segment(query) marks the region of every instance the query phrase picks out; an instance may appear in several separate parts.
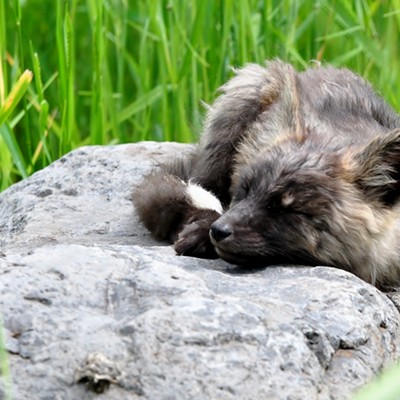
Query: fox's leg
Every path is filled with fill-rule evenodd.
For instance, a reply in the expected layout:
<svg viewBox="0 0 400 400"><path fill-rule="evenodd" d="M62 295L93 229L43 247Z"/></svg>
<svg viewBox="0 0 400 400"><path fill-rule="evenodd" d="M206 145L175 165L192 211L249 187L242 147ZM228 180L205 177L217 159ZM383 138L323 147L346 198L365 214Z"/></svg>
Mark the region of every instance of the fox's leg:
<svg viewBox="0 0 400 400"><path fill-rule="evenodd" d="M208 233L210 225L223 213L222 205L218 198L198 185L189 181L185 181L165 170L169 166L164 166L163 171L154 172L145 178L141 185L136 189L133 195L133 200L140 218L144 224L157 238L167 240L174 244L174 248L178 254L207 258L218 258L210 241Z"/></svg>
<svg viewBox="0 0 400 400"><path fill-rule="evenodd" d="M266 67L255 64L250 64L235 71L236 75L219 89L221 94L210 108L207 115L204 128L198 150L199 156L191 178L196 180L202 187L215 193L225 206L229 206L231 179L237 150L245 139L260 134L260 120L277 119L273 116L277 111L277 107L272 107L276 102L286 103L286 114L281 117L289 127L291 120L294 125L298 123L295 117L296 111L296 72L291 66L280 61L267 62Z"/></svg>
<svg viewBox="0 0 400 400"><path fill-rule="evenodd" d="M237 147L250 131L260 114L267 110L277 99L283 84L282 73L288 67L279 62L273 62L266 68L256 65L249 65L237 71L236 76L221 88L222 93L209 109L201 141L191 157L157 169L147 176L134 193L133 200L142 222L156 237L168 240L173 243L178 254L190 255L200 257L217 257L209 238L209 227L222 214L223 208L228 206L230 201L229 189L231 184L231 177Z"/></svg>
<svg viewBox="0 0 400 400"><path fill-rule="evenodd" d="M236 75L224 85L220 89L221 94L212 105L208 111L199 147L199 157L196 168L193 172L193 177L202 187L215 193L226 206L230 204L230 195L229 191L235 155L238 145L248 133L252 126L263 109L265 102L263 88L268 85L268 70L260 65L252 64L236 71Z"/></svg>

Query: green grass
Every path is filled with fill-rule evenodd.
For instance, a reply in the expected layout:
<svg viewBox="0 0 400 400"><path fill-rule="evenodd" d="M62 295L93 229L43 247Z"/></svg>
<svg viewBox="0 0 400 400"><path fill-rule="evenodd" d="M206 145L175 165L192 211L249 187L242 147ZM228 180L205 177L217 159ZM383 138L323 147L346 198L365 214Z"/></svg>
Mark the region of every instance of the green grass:
<svg viewBox="0 0 400 400"><path fill-rule="evenodd" d="M363 388L357 393L353 396L351 400L400 400L400 364L396 364L390 368L382 374L371 383Z"/></svg>
<svg viewBox="0 0 400 400"><path fill-rule="evenodd" d="M0 190L42 168L65 153L81 145L120 143L144 140L174 140L186 143L197 139L204 113L203 102L210 103L215 97L218 86L232 75L231 68L249 62L262 62L268 58L279 57L303 69L315 60L352 68L371 81L374 85L396 109L400 110L400 59L397 54L400 25L400 0L350 2L346 0L295 1L257 0L240 1L228 0L187 1L183 0L57 0L2 0L0 4L0 104L3 109L6 98L26 69L33 72L34 80L17 105L0 125Z"/></svg>
<svg viewBox="0 0 400 400"><path fill-rule="evenodd" d="M0 382L2 383L1 387L0 392L1 399L7 400L11 400L12 396L11 394L12 384L10 369L7 354L5 348L5 336L3 328L3 321L0 315Z"/></svg>

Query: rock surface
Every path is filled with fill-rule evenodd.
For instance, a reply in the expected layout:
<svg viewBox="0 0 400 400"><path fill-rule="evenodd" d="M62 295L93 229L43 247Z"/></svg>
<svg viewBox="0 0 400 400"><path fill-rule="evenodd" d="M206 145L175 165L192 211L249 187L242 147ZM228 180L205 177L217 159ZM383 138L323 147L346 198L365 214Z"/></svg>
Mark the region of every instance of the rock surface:
<svg viewBox="0 0 400 400"><path fill-rule="evenodd" d="M107 147L87 147L74 151L31 177L0 194L0 299L12 376L12 392L15 399L205 399L339 399L345 399L387 365L400 357L400 313L386 295L347 272L325 267L272 267L261 270L243 270L218 260L211 261L175 256L172 249L153 240L138 222L130 198L132 189L151 165L190 150L190 145L142 143Z"/></svg>

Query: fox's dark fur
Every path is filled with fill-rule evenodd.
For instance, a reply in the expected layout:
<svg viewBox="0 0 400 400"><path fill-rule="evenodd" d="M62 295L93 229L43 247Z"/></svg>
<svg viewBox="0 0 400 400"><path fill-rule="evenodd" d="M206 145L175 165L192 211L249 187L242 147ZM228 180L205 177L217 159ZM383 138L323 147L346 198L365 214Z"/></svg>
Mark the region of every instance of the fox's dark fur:
<svg viewBox="0 0 400 400"><path fill-rule="evenodd" d="M231 263L253 266L281 263L336 266L352 272L366 280L380 286L400 284L400 117L372 89L363 79L348 70L316 67L298 74L290 65L274 60L264 67L251 64L235 72L236 76L221 88L222 93L209 110L201 140L192 155L155 169L134 192L133 200L141 219L147 228L159 238L172 241L178 254L212 258L218 256ZM218 198L224 209L219 208L216 200L197 186L204 188Z"/></svg>

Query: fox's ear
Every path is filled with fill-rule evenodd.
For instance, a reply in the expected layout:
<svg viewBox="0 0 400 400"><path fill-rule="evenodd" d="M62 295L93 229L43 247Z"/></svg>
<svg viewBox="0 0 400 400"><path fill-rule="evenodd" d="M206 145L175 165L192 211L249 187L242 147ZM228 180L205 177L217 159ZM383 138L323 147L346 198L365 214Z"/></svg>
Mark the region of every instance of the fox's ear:
<svg viewBox="0 0 400 400"><path fill-rule="evenodd" d="M355 182L370 200L380 202L387 206L392 206L400 200L400 128L393 131L379 136L373 139L367 146L354 156Z"/></svg>

